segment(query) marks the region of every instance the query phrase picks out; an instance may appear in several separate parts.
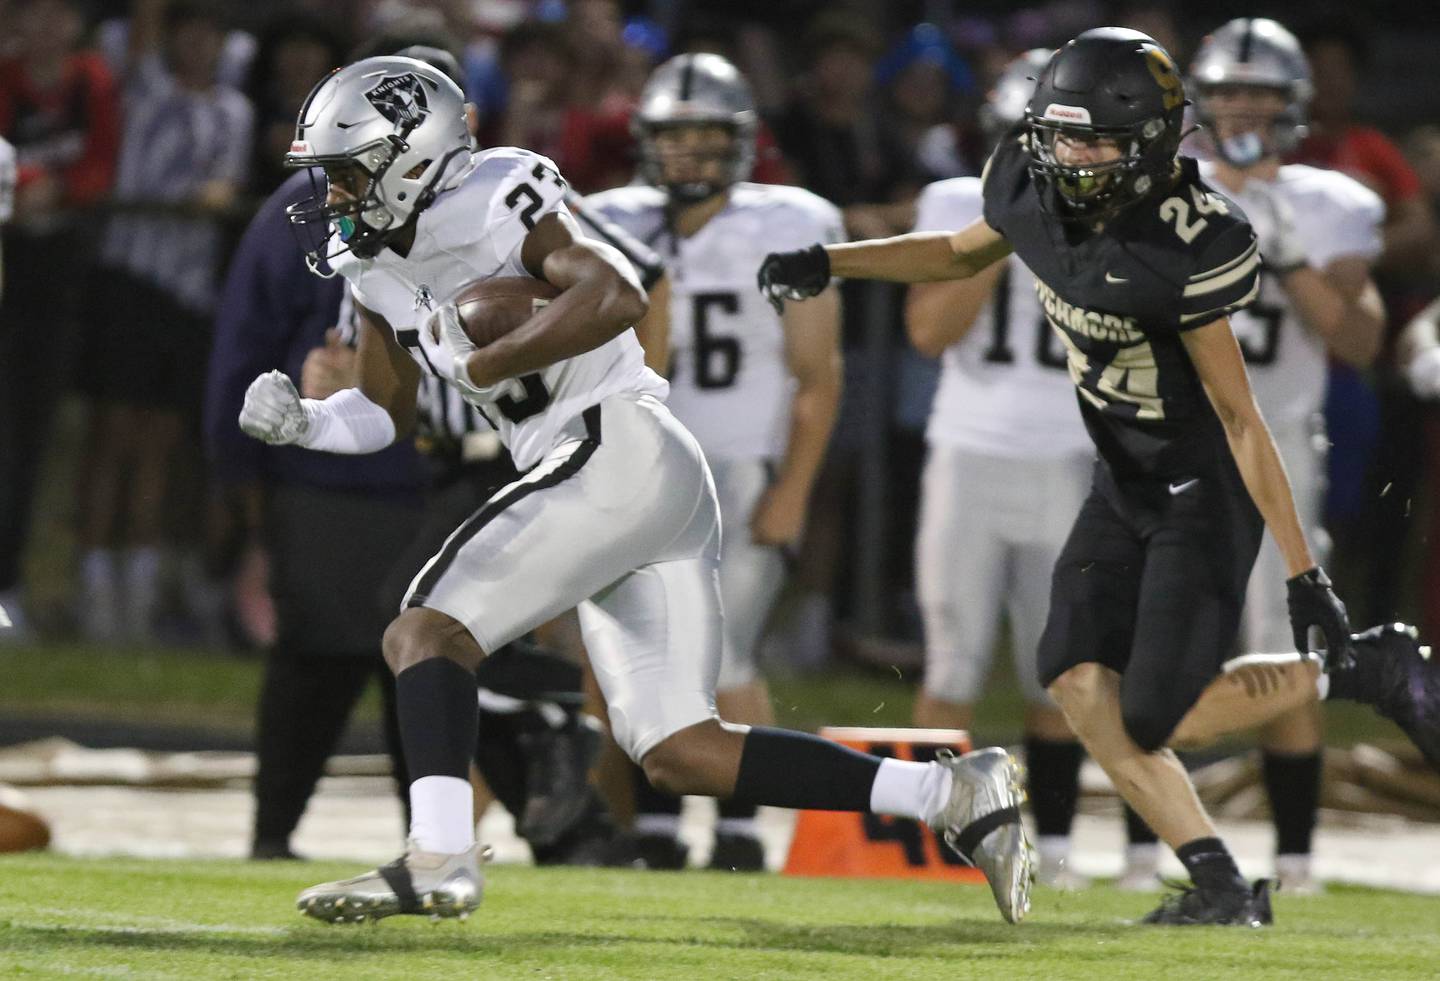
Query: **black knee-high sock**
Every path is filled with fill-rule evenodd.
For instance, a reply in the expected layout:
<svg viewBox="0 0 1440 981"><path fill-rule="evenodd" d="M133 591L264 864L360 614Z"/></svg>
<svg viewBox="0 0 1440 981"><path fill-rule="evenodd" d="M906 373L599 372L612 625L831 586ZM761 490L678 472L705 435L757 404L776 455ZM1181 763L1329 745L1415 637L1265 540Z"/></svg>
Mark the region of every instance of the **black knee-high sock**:
<svg viewBox="0 0 1440 981"><path fill-rule="evenodd" d="M1276 836L1276 854L1310 854L1318 810L1323 757L1320 752L1286 754L1265 750L1262 755L1263 777L1271 807Z"/></svg>
<svg viewBox="0 0 1440 981"><path fill-rule="evenodd" d="M470 763L474 752L479 713L474 674L447 657L431 657L400 672L396 678L397 711L407 767L412 782L427 776L445 776L468 779Z"/></svg>
<svg viewBox="0 0 1440 981"><path fill-rule="evenodd" d="M717 801L717 810L719 818L723 820L746 820L755 818L757 811L757 804L732 799Z"/></svg>
<svg viewBox="0 0 1440 981"><path fill-rule="evenodd" d="M1069 837L1077 806L1079 790L1079 774L1084 755L1083 747L1075 740L1056 741L1027 736L1024 743L1028 773L1028 791L1037 834L1042 837Z"/></svg>
<svg viewBox="0 0 1440 981"><path fill-rule="evenodd" d="M1149 845L1158 843L1158 836L1138 813L1127 803L1124 808L1128 844L1133 845Z"/></svg>
<svg viewBox="0 0 1440 981"><path fill-rule="evenodd" d="M881 763L880 757L867 755L813 735L767 727L753 727L746 736L733 798L751 803L798 809L850 811L869 811L871 790Z"/></svg>
<svg viewBox="0 0 1440 981"><path fill-rule="evenodd" d="M1208 837L1193 840L1178 848L1175 853L1186 869L1195 885L1205 889L1227 890L1232 889L1245 889L1246 885L1231 854L1220 838Z"/></svg>

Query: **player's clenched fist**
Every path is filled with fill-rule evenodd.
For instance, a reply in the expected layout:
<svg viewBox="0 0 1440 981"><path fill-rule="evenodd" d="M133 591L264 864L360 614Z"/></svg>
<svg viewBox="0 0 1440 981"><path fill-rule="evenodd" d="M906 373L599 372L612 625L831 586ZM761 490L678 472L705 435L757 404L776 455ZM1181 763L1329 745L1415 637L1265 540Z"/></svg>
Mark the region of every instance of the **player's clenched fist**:
<svg viewBox="0 0 1440 981"><path fill-rule="evenodd" d="M763 261L758 274L758 288L779 313L783 313L783 300L802 300L817 295L826 288L830 279L830 259L823 245L817 244L806 249L768 254Z"/></svg>
<svg viewBox="0 0 1440 981"><path fill-rule="evenodd" d="M247 389L239 419L240 428L249 435L270 444L278 445L295 443L303 438L309 426L309 422L294 384L282 371L273 370L257 377Z"/></svg>

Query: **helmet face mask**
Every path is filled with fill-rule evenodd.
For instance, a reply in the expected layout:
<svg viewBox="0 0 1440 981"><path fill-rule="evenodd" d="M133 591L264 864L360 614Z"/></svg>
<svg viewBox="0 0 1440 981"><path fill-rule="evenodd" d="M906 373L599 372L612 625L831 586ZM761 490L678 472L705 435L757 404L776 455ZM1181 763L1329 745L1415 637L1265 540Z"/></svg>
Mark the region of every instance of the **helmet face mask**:
<svg viewBox="0 0 1440 981"><path fill-rule="evenodd" d="M660 186L666 188L672 198L681 203L692 203L707 199L735 182L734 177L743 163L744 150L734 126L725 123L705 121L652 125L646 129L643 151Z"/></svg>
<svg viewBox="0 0 1440 981"><path fill-rule="evenodd" d="M1197 115L1204 119L1210 145L1223 160L1241 169L1283 156L1293 144L1293 128L1284 91L1274 87L1222 84L1203 87L1197 94Z"/></svg>
<svg viewBox="0 0 1440 981"><path fill-rule="evenodd" d="M1062 220L1091 223L1108 220L1173 178L1182 131L1185 100L1183 84L1167 52L1147 35L1121 28L1102 28L1085 32L1055 52L1040 75L1025 114L1031 176L1043 209Z"/></svg>
<svg viewBox="0 0 1440 981"><path fill-rule="evenodd" d="M285 160L289 167L311 169L313 195L286 210L290 221L301 233L312 270L348 251L363 259L372 257L428 207L446 179L458 172L453 162L467 160L472 146L461 91L445 74L425 63L401 56L364 59L330 74L314 88L300 111L295 139Z"/></svg>
<svg viewBox="0 0 1440 981"><path fill-rule="evenodd" d="M698 203L749 177L755 161L755 138L758 122L748 84L731 63L715 54L684 54L671 59L654 70L641 93L639 105L630 125L640 148L639 174L646 183L665 189L676 203L684 204Z"/></svg>
<svg viewBox="0 0 1440 981"><path fill-rule="evenodd" d="M1265 18L1238 18L1221 26L1204 40L1191 65L1191 84L1196 92L1196 120L1208 131L1210 147L1225 161L1241 170L1284 155L1296 148L1305 135L1309 104L1313 90L1308 61L1297 39L1279 23Z"/></svg>

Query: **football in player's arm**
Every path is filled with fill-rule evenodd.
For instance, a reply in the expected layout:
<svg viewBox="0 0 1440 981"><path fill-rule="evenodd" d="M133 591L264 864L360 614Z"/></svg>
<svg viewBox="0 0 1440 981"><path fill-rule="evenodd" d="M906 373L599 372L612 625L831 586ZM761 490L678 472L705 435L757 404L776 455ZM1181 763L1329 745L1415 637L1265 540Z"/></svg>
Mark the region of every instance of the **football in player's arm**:
<svg viewBox="0 0 1440 981"><path fill-rule="evenodd" d="M715 489L699 445L664 405L665 382L644 365L640 344L625 328L646 311L644 293L616 252L579 236L563 205L565 184L548 159L518 148L474 150L458 86L418 60L369 58L323 78L301 109L290 165L324 169L324 196L290 210L291 223L325 229L309 259L344 275L365 321L358 384L319 402L300 400L284 375L261 375L247 393L241 428L268 441L357 454L387 444L412 424L420 371L445 379L490 420L523 474L464 522L416 577L383 639L385 659L395 673L397 710L410 782L411 842L402 859L362 875L311 887L296 899L301 912L333 923L401 914L464 917L479 904L483 883L468 773L476 729L475 667L483 658L551 617L577 605L587 653L606 700L612 736L656 786L672 794L698 794L782 807L873 812L922 819L984 872L1003 916L1014 923L1028 912L1031 872L1014 764L1002 748L919 763L864 755L802 732L725 724L714 708L723 621L717 581L721 536ZM479 350L466 336L453 303L434 298L458 296L478 280L523 275L544 279L561 292L525 324Z"/></svg>

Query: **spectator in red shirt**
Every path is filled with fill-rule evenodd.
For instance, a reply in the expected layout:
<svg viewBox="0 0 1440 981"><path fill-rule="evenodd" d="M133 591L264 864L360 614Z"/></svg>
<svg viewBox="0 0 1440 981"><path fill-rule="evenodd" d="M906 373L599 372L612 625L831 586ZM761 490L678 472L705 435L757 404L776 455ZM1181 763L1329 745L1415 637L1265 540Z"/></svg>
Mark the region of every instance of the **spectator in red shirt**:
<svg viewBox="0 0 1440 981"><path fill-rule="evenodd" d="M1385 250L1376 266L1379 273L1404 277L1409 269L1427 264L1435 233L1433 217L1423 195L1420 181L1397 145L1377 129L1356 122L1353 115L1359 72L1366 62L1363 29L1337 20L1317 23L1301 35L1310 63L1315 92L1310 108L1310 134L1297 153L1298 162L1339 170L1371 187L1386 203Z"/></svg>
<svg viewBox="0 0 1440 981"><path fill-rule="evenodd" d="M1424 467L1423 454L1415 450L1421 407L1394 374L1392 343L1388 344L1370 380L1345 366L1332 362L1326 413L1331 444L1327 512L1341 562L1356 581L1366 583L1370 595L1354 599L1351 610L1359 623L1371 623L1400 618L1402 562L1394 560L1412 539L1411 502L1417 492ZM1297 153L1299 162L1341 170L1370 187L1386 202L1385 249L1375 266L1392 334L1417 311L1413 287L1428 271L1435 240L1435 220L1419 179L1396 144L1377 129L1357 123L1353 117L1359 78L1367 59L1364 26L1343 16L1321 18L1299 33L1310 62L1315 91L1311 107L1311 134Z"/></svg>
<svg viewBox="0 0 1440 981"><path fill-rule="evenodd" d="M9 283L0 308L0 602L20 629L0 631L0 641L25 637L20 604L20 559L26 543L35 479L57 397L67 381L70 342L75 334L79 282L83 281L93 217L84 211L105 196L113 182L120 117L114 83L100 56L78 48L85 26L82 10L71 0L21 0L6 19L17 55L0 61L0 135L15 146L18 165L14 220L4 231Z"/></svg>

